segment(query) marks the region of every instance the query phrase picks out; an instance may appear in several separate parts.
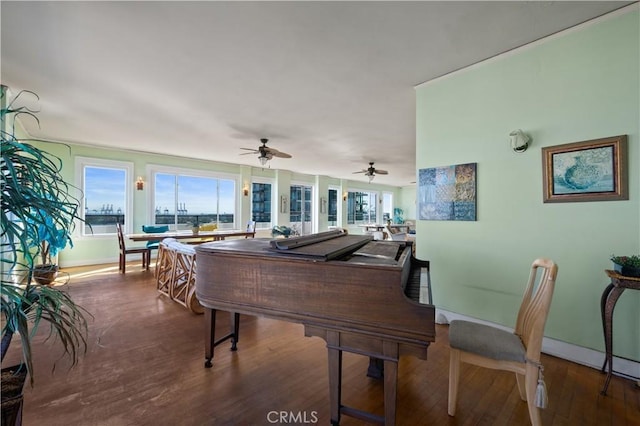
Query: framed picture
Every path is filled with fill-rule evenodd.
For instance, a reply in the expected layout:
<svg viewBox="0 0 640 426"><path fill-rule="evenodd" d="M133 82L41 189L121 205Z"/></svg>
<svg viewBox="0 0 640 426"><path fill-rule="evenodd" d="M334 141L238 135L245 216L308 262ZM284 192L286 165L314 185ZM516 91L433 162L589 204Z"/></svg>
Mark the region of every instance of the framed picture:
<svg viewBox="0 0 640 426"><path fill-rule="evenodd" d="M627 151L627 135L566 144L542 148L543 176L543 199L544 203L622 200L628 200Z"/></svg>
<svg viewBox="0 0 640 426"><path fill-rule="evenodd" d="M441 167L420 169L418 175L419 184L418 191L418 219L423 220L468 221L476 221L476 185L477 163L468 163Z"/></svg>

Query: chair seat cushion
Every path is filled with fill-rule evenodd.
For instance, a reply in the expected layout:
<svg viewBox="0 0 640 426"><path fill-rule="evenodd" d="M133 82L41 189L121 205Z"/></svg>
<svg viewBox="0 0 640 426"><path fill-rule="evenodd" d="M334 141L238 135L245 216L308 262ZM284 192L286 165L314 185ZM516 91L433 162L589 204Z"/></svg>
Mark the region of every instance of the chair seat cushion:
<svg viewBox="0 0 640 426"><path fill-rule="evenodd" d="M526 354L526 350L520 338L514 334L491 326L462 320L455 320L450 322L449 331L449 336L450 346L463 351L472 353L496 360L507 361L525 362Z"/></svg>

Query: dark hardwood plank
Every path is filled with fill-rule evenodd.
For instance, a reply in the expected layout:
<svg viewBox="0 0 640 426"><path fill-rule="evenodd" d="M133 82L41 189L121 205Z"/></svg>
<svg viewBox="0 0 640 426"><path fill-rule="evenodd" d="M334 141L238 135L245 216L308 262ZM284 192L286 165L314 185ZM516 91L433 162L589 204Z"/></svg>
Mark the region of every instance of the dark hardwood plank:
<svg viewBox="0 0 640 426"><path fill-rule="evenodd" d="M212 369L204 369L204 317L195 315L156 292L152 270L144 271L132 261L124 275L118 273L117 265L66 270L74 275L68 287L74 299L95 316L90 324L89 351L71 371L65 362L58 362L54 374L50 371L60 352L44 340L45 334L38 335L34 346L36 375L34 388L25 388L24 425L94 425L98 426L147 425L267 425L269 413L281 411L308 416L290 424L330 424L327 353L324 341L318 338L305 338L302 325L242 315L238 351L230 352L227 342L217 348ZM513 374L463 365L458 408L455 418L447 416L448 362L448 327L438 325L436 340L429 348L427 361L403 356L398 365L397 425L525 425L529 422L526 404L520 400ZM543 423L550 425L640 425L640 392L631 380L613 376L607 397L599 394L604 378L600 371L543 354L550 406L543 412ZM381 382L367 377L368 357L345 353L343 360L343 401L348 405L378 414L383 414L383 391ZM16 339L4 364L9 366L18 359L20 349ZM216 326L221 334L230 327L229 315L220 314ZM363 425L362 421L342 416L341 425Z"/></svg>

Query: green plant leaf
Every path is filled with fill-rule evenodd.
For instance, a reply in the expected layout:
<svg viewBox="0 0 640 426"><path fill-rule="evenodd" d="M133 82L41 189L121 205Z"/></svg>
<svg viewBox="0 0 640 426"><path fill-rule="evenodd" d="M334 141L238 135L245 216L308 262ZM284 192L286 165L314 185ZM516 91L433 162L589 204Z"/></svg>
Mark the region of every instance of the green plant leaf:
<svg viewBox="0 0 640 426"><path fill-rule="evenodd" d="M11 101L7 101L7 86L0 85L1 150L0 157L0 174L2 194L0 201L2 207L0 245L2 257L0 308L3 316L1 358L5 357L12 338L17 333L22 341L22 356L33 385L33 366L31 342L40 325L49 325L49 334L47 340L52 339L63 347L62 357L70 357L72 366L78 362L79 356L87 350L87 318L92 315L76 304L65 291L52 287L32 285L33 267L38 256L45 258L72 243L71 237L77 221L83 221L79 214L81 191L64 180L61 174L62 166L61 159L31 144L32 140L19 140L15 135L15 124L18 117L34 119L39 124L35 110L25 106L18 106L17 101L23 95L38 95L29 91L21 91Z"/></svg>

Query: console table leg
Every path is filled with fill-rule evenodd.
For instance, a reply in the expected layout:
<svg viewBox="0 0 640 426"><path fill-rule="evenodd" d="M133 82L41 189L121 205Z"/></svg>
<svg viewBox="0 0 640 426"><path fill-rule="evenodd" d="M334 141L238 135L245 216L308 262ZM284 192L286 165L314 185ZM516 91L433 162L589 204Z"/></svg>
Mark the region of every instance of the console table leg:
<svg viewBox="0 0 640 426"><path fill-rule="evenodd" d="M606 302L612 289L614 288L614 285L610 283L603 292L601 296L601 317L604 339L605 337L605 351L607 346L607 327L605 318L606 314ZM604 373L606 370L607 363L608 361L606 355L601 371Z"/></svg>
<svg viewBox="0 0 640 426"><path fill-rule="evenodd" d="M607 366L606 370L607 376L601 394L605 396L612 376L613 368L612 361L613 355L613 337L612 333L613 327L613 314L616 302L624 290L624 288L611 285L615 288L610 289L609 293L606 298L606 302L604 306L604 318L605 351L606 353L605 358L605 362L603 366L603 371Z"/></svg>

